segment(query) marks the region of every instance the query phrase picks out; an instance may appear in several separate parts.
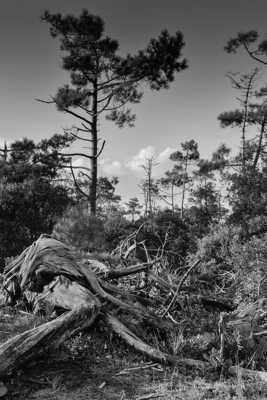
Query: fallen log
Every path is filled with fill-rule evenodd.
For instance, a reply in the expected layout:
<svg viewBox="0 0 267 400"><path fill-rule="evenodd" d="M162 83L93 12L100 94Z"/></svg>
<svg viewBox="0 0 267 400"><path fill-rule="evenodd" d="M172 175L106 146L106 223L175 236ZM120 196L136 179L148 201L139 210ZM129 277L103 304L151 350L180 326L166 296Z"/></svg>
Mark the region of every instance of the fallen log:
<svg viewBox="0 0 267 400"><path fill-rule="evenodd" d="M206 362L203 361L184 358L179 358L163 352L149 345L143 341L132 332L121 322L115 317L107 313L106 319L108 323L117 335L124 339L129 345L133 347L138 351L152 359L161 363L174 365L179 366L184 366L192 368L196 368L202 371L206 370L210 365Z"/></svg>
<svg viewBox="0 0 267 400"><path fill-rule="evenodd" d="M64 314L53 320L27 331L12 338L0 346L0 377L10 374L13 370L18 368L25 363L41 355L46 353L48 349L57 347L66 340L81 330L90 326L94 323L95 319L98 314L99 310L95 304L86 307L82 306Z"/></svg>
<svg viewBox="0 0 267 400"><path fill-rule="evenodd" d="M113 270L105 273L99 274L99 277L105 280L115 279L126 276L132 275L141 272L146 271L159 261L160 261L160 257L150 262L142 263L136 265L130 266L126 268Z"/></svg>
<svg viewBox="0 0 267 400"><path fill-rule="evenodd" d="M120 321L119 315L127 316L127 325L132 326L134 330L143 333L142 326L151 325L155 328L166 333L175 325L167 319L157 315L155 303L150 299L146 304L141 304L138 294L134 295L125 290L110 284L107 280L117 278L142 271L151 267L155 261L131 267L127 269L97 274L88 265L84 265L66 245L48 236L42 236L7 266L4 272L3 286L12 300L17 301L26 296L29 298L36 310L48 309L50 313L53 308L69 311L63 315L36 328L27 331L10 339L0 346L0 376L4 376L28 361L42 354L51 347L55 347L80 330L92 325L100 311L102 316L110 327L124 340L138 351L157 361L204 370L210 367L209 363L198 360L174 357L153 347L141 339ZM191 267L176 289L176 293L168 307L169 308L178 300L179 291L191 269ZM140 329L134 328L136 323Z"/></svg>

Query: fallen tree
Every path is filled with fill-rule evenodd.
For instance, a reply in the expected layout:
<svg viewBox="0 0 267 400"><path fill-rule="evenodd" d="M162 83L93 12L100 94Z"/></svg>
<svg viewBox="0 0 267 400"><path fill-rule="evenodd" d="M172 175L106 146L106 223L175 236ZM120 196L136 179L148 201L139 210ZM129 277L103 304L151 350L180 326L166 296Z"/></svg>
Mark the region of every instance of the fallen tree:
<svg viewBox="0 0 267 400"><path fill-rule="evenodd" d="M14 337L0 346L0 377L5 375L46 351L48 347L55 347L80 330L92 325L99 313L103 316L109 326L126 342L140 352L157 361L193 367L203 370L209 364L200 360L180 359L165 353L147 344L119 319L118 315L122 312L127 313L127 319L131 326L131 318L143 325L149 325L158 329L172 329L172 323L156 314L152 308L153 301L148 302L147 308L142 304L138 296L108 283L107 280L115 279L150 269L157 260L121 270L95 273L92 269L79 261L69 248L62 243L48 236L43 235L7 266L4 272L3 286L6 293L6 302L13 304L17 301L23 299L32 306L35 312L58 310L65 311L62 315L48 322Z"/></svg>
<svg viewBox="0 0 267 400"><path fill-rule="evenodd" d="M144 327L150 327L167 334L179 324L169 312L181 302L183 285L190 272L199 264L198 260L185 273L178 284L171 284L157 275L153 269L160 259L128 267L111 270L99 265L98 261L90 260L89 265L85 265L66 245L46 235L42 236L5 267L3 278L3 287L6 294L6 303L13 304L22 300L32 307L34 312L53 313L54 319L34 328L15 336L0 346L0 377L7 375L27 362L46 352L48 348L56 347L81 330L91 326L98 321L98 317L105 321L106 325L131 346L148 357L159 362L194 368L202 371L220 366L220 359L216 367L203 359L195 359L175 356L159 349L146 342L143 337ZM158 296L153 297L145 296L138 290L129 290L127 283L119 286L118 281L143 271L147 273L150 281L160 287L163 300ZM191 295L192 300L202 305L220 310L231 311L235 308L229 299L197 295ZM240 316L236 310L229 314L225 314L221 320L221 338L224 345L225 333L235 316ZM263 323L262 328L254 331L254 340L258 341L266 328ZM221 352L221 362L224 362L224 349L222 345ZM235 374L237 368L231 367L228 372ZM172 298L163 296L168 292Z"/></svg>

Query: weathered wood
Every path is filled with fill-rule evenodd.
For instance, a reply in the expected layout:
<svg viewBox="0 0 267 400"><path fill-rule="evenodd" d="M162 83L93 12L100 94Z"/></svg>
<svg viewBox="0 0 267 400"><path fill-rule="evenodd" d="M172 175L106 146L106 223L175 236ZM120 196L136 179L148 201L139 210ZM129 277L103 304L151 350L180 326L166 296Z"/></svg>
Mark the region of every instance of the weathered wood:
<svg viewBox="0 0 267 400"><path fill-rule="evenodd" d="M190 302L195 303L202 303L203 306L215 309L222 311L234 311L237 307L237 305L233 303L232 299L220 296L207 296L195 294L190 294ZM168 282L163 279L150 271L149 276L152 280L156 281L160 287L169 292L172 292L177 289L177 285ZM179 304L183 302L184 297L184 295L176 296L175 302ZM166 314L164 311L164 315ZM178 292L179 294L179 289Z"/></svg>
<svg viewBox="0 0 267 400"><path fill-rule="evenodd" d="M200 259L194 262L192 266L188 269L181 279L177 287L172 299L169 304L166 308L162 316L164 316L168 313L172 306L175 302L181 289L183 284L193 269L194 269L200 264L201 260Z"/></svg>
<svg viewBox="0 0 267 400"><path fill-rule="evenodd" d="M118 320L115 316L108 314L106 318L108 323L115 332L130 345L140 352L146 355L150 358L161 363L165 363L180 366L190 367L196 368L203 371L211 366L208 363L198 360L183 358L176 357L166 353L164 353L157 349L147 344L138 337L126 327L123 323Z"/></svg>
<svg viewBox="0 0 267 400"><path fill-rule="evenodd" d="M0 377L5 376L25 363L42 354L46 353L49 348L53 347L57 347L68 338L75 334L79 331L92 325L98 313L98 309L97 306L92 304L91 307L86 307L82 306L64 314L53 320L23 333L15 336L0 346Z"/></svg>
<svg viewBox="0 0 267 400"><path fill-rule="evenodd" d="M71 310L78 307L89 307L95 304L99 308L101 307L101 303L98 298L91 293L88 289L74 281L61 275L55 278L49 285L45 286L42 293L37 296L34 300L34 305L35 311L42 310L42 308L52 310L57 307L63 309L67 310Z"/></svg>
<svg viewBox="0 0 267 400"><path fill-rule="evenodd" d="M104 274L99 275L99 277L105 280L115 279L126 276L132 275L141 272L146 271L158 262L161 259L155 259L155 260L130 266L126 268L113 270L108 272Z"/></svg>
<svg viewBox="0 0 267 400"><path fill-rule="evenodd" d="M17 295L11 287L12 283L16 285L15 292L22 291L26 289L37 292L41 292L44 286L48 284L58 275L62 275L79 282L84 279L74 255L68 247L62 243L46 235L42 235L39 239L26 249L24 250L22 254L15 259L5 268L3 286L6 291L13 297Z"/></svg>
<svg viewBox="0 0 267 400"><path fill-rule="evenodd" d="M207 369L210 365L202 361L189 359L181 359L162 352L143 341L111 314L112 310L116 313L123 311L131 325L131 319L137 323L151 324L158 329L172 328L174 324L160 317L151 310L156 309L155 304L151 299L145 305L141 303L137 295L133 295L109 284L106 280L117 278L149 269L156 261L133 266L126 269L97 274L88 266L79 261L69 248L60 242L48 236L41 236L7 267L4 273L4 285L10 296L16 300L25 295L34 302L36 308L42 309L43 305L51 309L57 307L67 310L72 310L54 320L16 336L0 346L0 376L5 375L29 360L43 353L52 346L57 346L76 332L92 324L100 310L103 316L107 315L106 320L112 329L129 344L139 351L156 361L200 369ZM186 277L185 276L176 288L176 293L171 303L177 301L179 291Z"/></svg>
<svg viewBox="0 0 267 400"><path fill-rule="evenodd" d="M123 310L129 311L132 314L137 316L148 323L155 326L159 328L165 326L169 326L168 321L162 321L162 319L154 314L152 311L149 311L139 303L140 304L136 304L127 299L126 301L122 300L119 298L112 295L103 289L100 283L94 275L87 269L83 266L80 267L84 275L90 284L92 288L93 292L99 296L102 301L107 301Z"/></svg>

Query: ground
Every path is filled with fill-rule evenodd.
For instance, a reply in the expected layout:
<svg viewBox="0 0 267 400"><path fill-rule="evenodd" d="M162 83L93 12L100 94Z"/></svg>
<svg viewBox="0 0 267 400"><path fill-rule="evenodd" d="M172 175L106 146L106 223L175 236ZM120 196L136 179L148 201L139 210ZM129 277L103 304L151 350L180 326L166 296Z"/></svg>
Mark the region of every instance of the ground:
<svg viewBox="0 0 267 400"><path fill-rule="evenodd" d="M78 335L65 343L59 350L51 352L41 359L36 360L16 372L4 381L9 393L5 396L5 400L32 400L36 399L45 400L116 400L150 399L181 400L194 400L217 399L221 400L236 399L253 399L262 400L267 398L267 386L253 382L243 382L242 377L238 380L224 380L214 376L204 377L193 375L193 371L180 371L154 363L140 355L125 345L117 338L107 332L104 326L100 326ZM0 341L4 341L9 337L41 323L43 319L24 312L5 307L0 310Z"/></svg>

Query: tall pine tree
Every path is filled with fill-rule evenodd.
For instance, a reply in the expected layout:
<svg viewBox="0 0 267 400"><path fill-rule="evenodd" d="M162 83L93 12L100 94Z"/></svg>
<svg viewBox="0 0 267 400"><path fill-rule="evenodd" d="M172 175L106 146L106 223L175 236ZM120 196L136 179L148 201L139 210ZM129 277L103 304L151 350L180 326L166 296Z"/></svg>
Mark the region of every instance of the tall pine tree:
<svg viewBox="0 0 267 400"><path fill-rule="evenodd" d="M187 69L187 62L182 56L181 52L184 45L183 34L178 31L173 37L166 30L162 31L158 38L151 40L145 50L141 50L135 55L128 55L124 57L119 54L119 45L117 41L105 36L103 20L99 17L90 14L84 9L78 18L72 15L52 14L48 11L44 13L42 20L50 25L50 32L53 38L59 38L63 55L63 69L70 71L71 84L59 88L50 102L55 103L58 110L66 113L76 118L79 123L68 132L76 139L90 143L90 152L82 155L90 160L90 178L88 199L92 216L96 213L97 205L98 159L106 143L99 139L99 120L104 115L122 128L125 124L133 125L135 118L127 104L140 102L143 92L141 85L146 84L153 90L158 90L169 87L169 83L174 80L175 73ZM80 153L70 153L72 157Z"/></svg>

